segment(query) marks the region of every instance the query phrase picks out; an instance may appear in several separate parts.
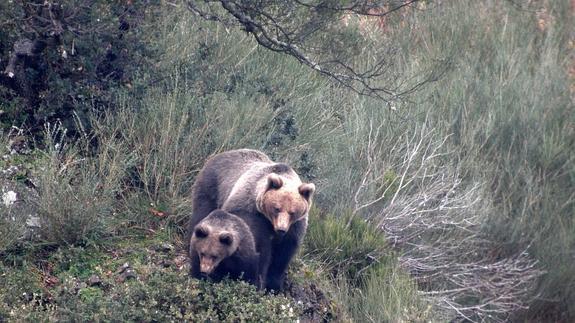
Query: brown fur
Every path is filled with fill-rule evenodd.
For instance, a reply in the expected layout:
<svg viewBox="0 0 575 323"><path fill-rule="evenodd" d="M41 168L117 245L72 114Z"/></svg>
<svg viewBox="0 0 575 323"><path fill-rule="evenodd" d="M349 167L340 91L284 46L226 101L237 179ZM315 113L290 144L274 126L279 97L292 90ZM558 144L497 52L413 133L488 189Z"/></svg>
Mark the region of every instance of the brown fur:
<svg viewBox="0 0 575 323"><path fill-rule="evenodd" d="M259 257L259 273L267 288L280 290L287 267L300 245L307 229L307 219L315 188L314 184L302 182L296 172L286 164L273 162L264 154L255 150L241 149L221 153L208 160L199 174L193 187L193 212L188 229L189 235L197 223L215 209L221 209L239 216L247 224L253 235Z"/></svg>
<svg viewBox="0 0 575 323"><path fill-rule="evenodd" d="M195 226L191 234L189 252L191 263L191 273L195 278L206 276L218 281L227 275L233 278L243 278L259 287L261 286L257 268L259 259L256 249L254 239L249 228L241 218L221 210L215 210Z"/></svg>
<svg viewBox="0 0 575 323"><path fill-rule="evenodd" d="M275 190L268 190L263 196L260 210L272 224L276 232L287 232L293 223L302 219L302 217L306 215L309 203L306 201L297 193L277 189Z"/></svg>

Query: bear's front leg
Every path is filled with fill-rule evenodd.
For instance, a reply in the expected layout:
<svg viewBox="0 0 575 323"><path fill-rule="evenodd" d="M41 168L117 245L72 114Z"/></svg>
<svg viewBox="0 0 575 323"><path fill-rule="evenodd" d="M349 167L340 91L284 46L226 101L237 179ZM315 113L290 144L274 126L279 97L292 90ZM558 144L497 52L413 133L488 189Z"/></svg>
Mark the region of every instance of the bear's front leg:
<svg viewBox="0 0 575 323"><path fill-rule="evenodd" d="M267 272L266 281L266 288L272 290L280 291L283 287L283 284L288 266L298 249L305 234L307 223L301 221L293 224L289 231L282 237L277 237L273 240L272 249L271 262Z"/></svg>
<svg viewBox="0 0 575 323"><path fill-rule="evenodd" d="M190 255L190 269L189 273L191 277L198 279L202 277L201 273L200 268L199 256L195 253L194 253Z"/></svg>
<svg viewBox="0 0 575 323"><path fill-rule="evenodd" d="M263 289L263 286L261 277L259 269L259 258L258 256L254 256L253 258L249 260L248 264L245 265L246 270L243 272L243 276L244 280L253 285L259 290Z"/></svg>

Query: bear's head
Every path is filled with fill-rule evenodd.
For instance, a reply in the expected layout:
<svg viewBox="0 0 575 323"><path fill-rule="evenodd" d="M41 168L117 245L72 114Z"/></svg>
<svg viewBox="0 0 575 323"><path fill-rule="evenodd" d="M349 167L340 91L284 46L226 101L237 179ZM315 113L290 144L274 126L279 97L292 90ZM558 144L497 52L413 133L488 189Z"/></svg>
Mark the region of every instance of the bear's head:
<svg viewBox="0 0 575 323"><path fill-rule="evenodd" d="M315 185L312 183L302 183L299 180L295 181L288 179L284 180L279 174L272 173L267 176L267 183L265 191L258 202L258 211L266 216L272 224L274 229L277 234L282 235L288 231L292 224L306 217L311 206L312 202L312 197L315 191Z"/></svg>
<svg viewBox="0 0 575 323"><path fill-rule="evenodd" d="M221 261L230 256L238 249L239 243L239 238L234 230L230 228L221 227L218 223L211 223L208 219L201 222L195 227L191 238L190 249L195 251L199 257L201 273L208 275L212 273L215 268L219 265Z"/></svg>

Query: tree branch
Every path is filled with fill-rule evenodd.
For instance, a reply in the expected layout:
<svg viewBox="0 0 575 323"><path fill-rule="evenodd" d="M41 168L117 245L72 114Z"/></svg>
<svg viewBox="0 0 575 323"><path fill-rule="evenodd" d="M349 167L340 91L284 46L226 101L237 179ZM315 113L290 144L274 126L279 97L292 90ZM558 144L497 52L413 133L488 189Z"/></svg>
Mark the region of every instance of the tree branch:
<svg viewBox="0 0 575 323"><path fill-rule="evenodd" d="M340 23L341 16L351 14L370 17L382 17L412 6L420 0L404 0L392 5L391 2L366 0L348 1L341 5L335 5L328 1L303 1L299 0L281 1L260 1L256 6L252 1L240 0L211 0L207 1L187 0L189 10L207 20L219 22L228 21L229 15L264 48L291 56L318 73L359 94L376 98L389 102L398 100L419 89L422 85L436 80L447 69L440 63L439 68L413 84L403 86L396 78L388 78L388 84L382 84L382 78L389 74L393 61L394 47L384 46L386 53L378 53L374 46L365 45L368 50L374 52L374 62L360 69L352 63L355 57L344 58L338 53L332 53L325 45L334 47L330 50L345 51L348 46L354 47L354 43L335 46L328 40L323 39L324 45L318 39L328 35L337 40L337 36L329 35L332 32L343 33L347 27ZM212 5L218 2L225 11L219 13ZM209 8L203 9L201 3Z"/></svg>

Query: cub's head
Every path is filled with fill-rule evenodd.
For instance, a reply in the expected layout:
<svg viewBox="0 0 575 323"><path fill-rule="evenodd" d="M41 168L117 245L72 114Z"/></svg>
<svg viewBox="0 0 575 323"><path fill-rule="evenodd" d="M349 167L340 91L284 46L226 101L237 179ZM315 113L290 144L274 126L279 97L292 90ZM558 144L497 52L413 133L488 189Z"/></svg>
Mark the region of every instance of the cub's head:
<svg viewBox="0 0 575 323"><path fill-rule="evenodd" d="M200 263L200 271L204 274L208 275L212 273L215 268L219 265L221 261L230 256L238 249L239 239L236 232L230 227L222 226L218 218L214 216L214 212L226 213L222 211L214 211L207 217L195 226L192 234L190 246L190 250L197 253Z"/></svg>
<svg viewBox="0 0 575 323"><path fill-rule="evenodd" d="M306 217L311 206L312 202L312 197L315 191L315 185L311 183L302 183L298 180L293 180L288 178L284 179L277 174L272 173L267 176L267 182L265 191L258 201L258 211L266 216L272 224L276 233L280 235L285 234L293 223Z"/></svg>

